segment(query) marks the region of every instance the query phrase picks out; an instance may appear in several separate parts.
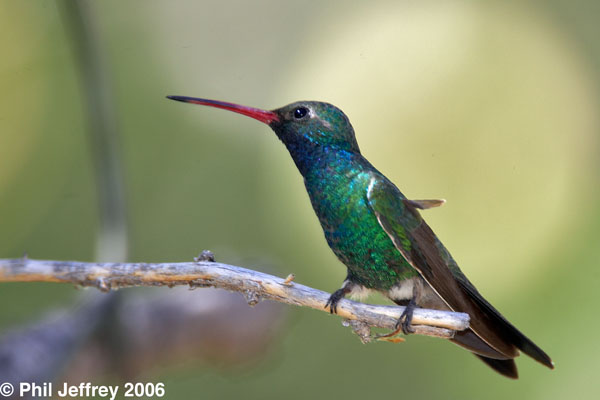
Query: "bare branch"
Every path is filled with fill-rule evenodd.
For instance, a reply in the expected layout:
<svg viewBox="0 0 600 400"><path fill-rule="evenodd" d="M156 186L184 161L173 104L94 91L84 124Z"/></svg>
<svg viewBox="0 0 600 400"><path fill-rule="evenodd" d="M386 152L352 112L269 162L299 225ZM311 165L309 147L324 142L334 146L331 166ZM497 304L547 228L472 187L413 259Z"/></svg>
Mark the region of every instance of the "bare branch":
<svg viewBox="0 0 600 400"><path fill-rule="evenodd" d="M188 285L193 288L198 287L214 287L242 293L251 306L262 299L266 299L328 312L324 307L331 294L293 282L291 277L284 279L263 273L243 268L210 261L210 257L201 256L197 262L176 263L91 263L72 261L59 261L23 259L0 259L0 282L55 282L97 287L102 291L134 286L165 286ZM372 305L342 299L338 304L337 313L343 319L361 321L360 334L361 340L366 338L365 327L375 327L394 330L397 321L405 307ZM416 309L412 321L413 326L417 334L445 338L452 338L455 332L469 328L469 314L423 309Z"/></svg>

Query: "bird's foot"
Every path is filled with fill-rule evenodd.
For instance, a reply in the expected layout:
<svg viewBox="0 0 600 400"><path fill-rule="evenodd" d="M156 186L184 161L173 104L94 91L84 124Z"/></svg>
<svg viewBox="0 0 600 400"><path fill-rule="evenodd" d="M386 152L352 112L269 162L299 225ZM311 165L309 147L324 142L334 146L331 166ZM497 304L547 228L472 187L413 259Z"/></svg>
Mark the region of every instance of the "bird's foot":
<svg viewBox="0 0 600 400"><path fill-rule="evenodd" d="M412 328L411 324L413 316L414 310L416 307L416 301L413 297L407 305L405 309L398 320L396 324L396 330L400 329L406 335L411 334L415 332L414 328Z"/></svg>
<svg viewBox="0 0 600 400"><path fill-rule="evenodd" d="M395 342L404 341L393 338L401 332L405 335L411 334L415 332L411 325L414 310L416 307L416 301L413 297L406 306L405 309L399 318L395 326L395 330L387 334L375 336L375 340L382 340Z"/></svg>
<svg viewBox="0 0 600 400"><path fill-rule="evenodd" d="M347 294L348 290L344 287L335 291L329 298L325 306L325 308L329 308L331 314L333 314L337 313L337 306L340 300Z"/></svg>

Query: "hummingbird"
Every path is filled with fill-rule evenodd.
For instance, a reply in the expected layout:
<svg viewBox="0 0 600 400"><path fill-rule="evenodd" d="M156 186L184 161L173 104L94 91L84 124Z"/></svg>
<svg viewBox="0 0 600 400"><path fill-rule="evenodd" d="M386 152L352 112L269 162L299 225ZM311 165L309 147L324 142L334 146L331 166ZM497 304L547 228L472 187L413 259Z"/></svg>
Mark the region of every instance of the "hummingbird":
<svg viewBox="0 0 600 400"><path fill-rule="evenodd" d="M551 369L555 367L550 357L515 327L483 297L462 272L454 259L422 217L420 211L442 205L445 200L413 200L406 198L400 190L362 155L349 119L340 109L328 103L315 101L300 101L269 111L221 101L181 96L166 96L172 100L228 110L253 118L268 125L286 147L303 178L311 203L322 227L327 243L337 257L347 268L347 276L341 287L331 295L325 307L336 314L338 302L346 296L363 296L372 291L378 291L395 303L406 307L393 334L413 332L411 321L415 307L420 307L467 313L470 317L470 327L455 334L451 341L468 350L499 374L517 380L518 372L514 359L522 352Z"/></svg>

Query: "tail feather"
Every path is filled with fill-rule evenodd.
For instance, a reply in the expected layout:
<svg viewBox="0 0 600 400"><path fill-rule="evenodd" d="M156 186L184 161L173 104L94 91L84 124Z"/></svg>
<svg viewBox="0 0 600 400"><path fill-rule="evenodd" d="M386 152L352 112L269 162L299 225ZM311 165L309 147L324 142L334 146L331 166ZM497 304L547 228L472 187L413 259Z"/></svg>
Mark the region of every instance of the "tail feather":
<svg viewBox="0 0 600 400"><path fill-rule="evenodd" d="M467 330L456 332L454 338L449 339L454 343L478 355L488 358L505 360L510 358L496 350L485 342L470 329Z"/></svg>
<svg viewBox="0 0 600 400"><path fill-rule="evenodd" d="M470 296L475 302L484 314L488 316L496 328L508 343L512 343L517 348L537 361L551 369L554 369L554 364L549 356L545 352L522 333L496 310L493 306L482 297L470 282L466 281L459 280L460 285Z"/></svg>
<svg viewBox="0 0 600 400"><path fill-rule="evenodd" d="M498 352L479 337L470 329L469 329L455 333L454 338L450 339L452 342L470 351L487 365L502 375L512 379L518 379L518 371L514 359L510 358L503 354Z"/></svg>
<svg viewBox="0 0 600 400"><path fill-rule="evenodd" d="M518 379L518 371L514 359L508 359L504 360L494 359L475 354L475 355L486 364L497 372L506 377L513 379Z"/></svg>

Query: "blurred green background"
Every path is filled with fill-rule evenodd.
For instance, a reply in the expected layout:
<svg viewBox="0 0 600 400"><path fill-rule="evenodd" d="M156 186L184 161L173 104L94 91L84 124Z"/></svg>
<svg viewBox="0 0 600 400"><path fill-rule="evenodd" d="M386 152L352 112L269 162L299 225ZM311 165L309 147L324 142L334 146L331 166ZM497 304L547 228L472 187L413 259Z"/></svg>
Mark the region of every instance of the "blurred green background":
<svg viewBox="0 0 600 400"><path fill-rule="evenodd" d="M188 261L202 249L213 249L219 261L284 275L294 271L298 282L329 291L339 288L346 271L328 249L300 178L287 152L268 128L250 119L217 110L190 106L165 100L165 95L187 95L225 100L270 109L298 100L322 100L338 105L351 119L364 155L399 186L409 198L447 198L446 206L423 214L480 291L516 325L552 356L557 368L552 372L523 356L518 361L521 379L515 382L498 376L468 353L441 340L410 336L405 344L362 344L336 317L305 309L295 309L267 357L245 368L215 369L198 364L155 370L144 379L165 382L167 398L302 398L335 395L350 399L372 397L564 399L578 390L580 398L599 398L598 310L600 215L599 167L600 101L600 3L593 1L484 2L454 1L288 2L276 1L98 1L88 4L102 45L116 119L128 217L130 261ZM81 82L68 33L54 1L1 1L0 6L0 254L2 258L20 257L25 251L31 258L93 260L98 216L98 204ZM2 284L0 288L0 330L35 319L48 309L69 304L78 294L70 285ZM101 383L103 377L88 377L93 384Z"/></svg>

